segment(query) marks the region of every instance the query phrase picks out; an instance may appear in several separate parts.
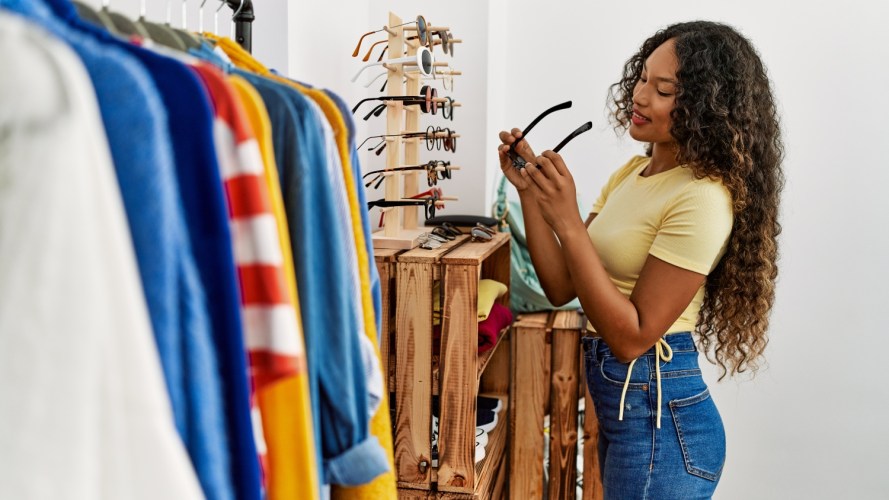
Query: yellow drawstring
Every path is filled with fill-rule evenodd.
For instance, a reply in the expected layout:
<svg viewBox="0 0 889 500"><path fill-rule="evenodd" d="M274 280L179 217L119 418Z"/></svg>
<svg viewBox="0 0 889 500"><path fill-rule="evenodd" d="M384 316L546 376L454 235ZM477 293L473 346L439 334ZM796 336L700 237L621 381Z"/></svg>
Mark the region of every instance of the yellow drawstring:
<svg viewBox="0 0 889 500"><path fill-rule="evenodd" d="M661 409L662 403L660 361L669 362L672 360L673 353L671 348L664 338L660 338L655 345L656 363L656 374L658 398L657 421L657 428L661 429ZM626 380L622 390L621 400L620 401L619 420L622 422L625 403L625 398L630 382L632 372L636 359L629 364Z"/></svg>

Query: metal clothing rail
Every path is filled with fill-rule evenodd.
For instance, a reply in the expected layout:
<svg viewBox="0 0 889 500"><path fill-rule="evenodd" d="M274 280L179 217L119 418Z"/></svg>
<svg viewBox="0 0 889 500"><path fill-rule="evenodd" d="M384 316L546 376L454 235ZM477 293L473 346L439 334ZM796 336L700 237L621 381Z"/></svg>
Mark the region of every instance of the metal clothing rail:
<svg viewBox="0 0 889 500"><path fill-rule="evenodd" d="M252 0L225 0L226 4L233 10L234 14L232 18L235 25L235 41L241 45L247 52L252 52L252 24L255 19Z"/></svg>

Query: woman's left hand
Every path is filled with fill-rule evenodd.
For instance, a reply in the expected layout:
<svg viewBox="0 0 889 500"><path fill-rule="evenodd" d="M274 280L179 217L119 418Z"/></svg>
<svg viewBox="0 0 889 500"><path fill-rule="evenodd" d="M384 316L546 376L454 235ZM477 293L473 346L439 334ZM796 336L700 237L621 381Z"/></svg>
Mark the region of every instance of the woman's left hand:
<svg viewBox="0 0 889 500"><path fill-rule="evenodd" d="M545 220L557 234L577 223L583 224L577 205L575 183L561 156L553 151L547 150L533 162L529 162L520 172L523 177L530 180L529 186Z"/></svg>

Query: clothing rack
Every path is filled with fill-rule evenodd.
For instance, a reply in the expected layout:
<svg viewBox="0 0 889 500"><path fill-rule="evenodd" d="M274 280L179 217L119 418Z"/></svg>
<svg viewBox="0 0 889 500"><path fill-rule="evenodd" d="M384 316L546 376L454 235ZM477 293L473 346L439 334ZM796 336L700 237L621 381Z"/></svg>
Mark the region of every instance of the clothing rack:
<svg viewBox="0 0 889 500"><path fill-rule="evenodd" d="M252 0L225 0L227 5L234 11L233 20L235 27L235 41L241 45L247 52L252 52L252 24L255 19Z"/></svg>

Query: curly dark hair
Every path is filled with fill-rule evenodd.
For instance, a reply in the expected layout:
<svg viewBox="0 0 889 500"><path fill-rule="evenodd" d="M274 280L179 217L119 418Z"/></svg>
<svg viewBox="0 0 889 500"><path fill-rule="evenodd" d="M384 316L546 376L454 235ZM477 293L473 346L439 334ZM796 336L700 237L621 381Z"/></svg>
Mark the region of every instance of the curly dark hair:
<svg viewBox="0 0 889 500"><path fill-rule="evenodd" d="M690 167L697 178L721 180L731 194L734 212L734 224L725 255L706 280L704 301L698 318L696 331L706 356L722 368L722 378L752 369L755 374L768 341L769 314L774 303L778 253L776 238L782 230L778 218L780 193L784 185L782 163L784 151L776 105L766 70L757 52L749 41L732 27L715 22L695 21L671 25L644 41L639 51L625 63L622 79L610 87L610 109L615 129L624 132L628 129L633 107L633 89L640 77L644 63L654 50L668 40L674 40L678 64L677 77L678 81L671 133L677 144L677 161Z"/></svg>

